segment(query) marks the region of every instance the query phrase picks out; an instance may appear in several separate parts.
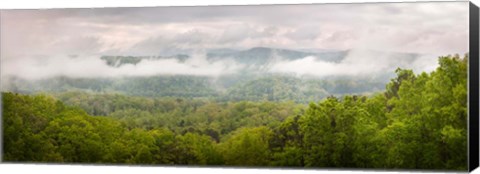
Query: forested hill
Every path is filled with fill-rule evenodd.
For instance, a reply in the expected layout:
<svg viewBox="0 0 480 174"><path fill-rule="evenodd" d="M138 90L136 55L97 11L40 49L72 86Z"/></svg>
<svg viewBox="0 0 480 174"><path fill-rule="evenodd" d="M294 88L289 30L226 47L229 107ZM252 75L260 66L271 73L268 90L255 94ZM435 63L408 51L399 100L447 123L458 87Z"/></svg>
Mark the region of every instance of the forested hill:
<svg viewBox="0 0 480 174"><path fill-rule="evenodd" d="M247 76L224 76L219 78L215 78L192 76L178 76L135 77L118 79L112 79L104 78L100 79L80 78L73 78L61 77L36 81L30 81L19 79L10 78L14 85L10 87L10 91L28 94L42 92L55 93L59 93L71 91L80 91L94 93L115 93L133 96L154 97L174 97L185 98L208 99L223 101L239 101L243 100L254 101L293 101L299 103L307 103L313 100L319 100L331 95L335 95L340 96L348 94L370 94L379 91L385 87L385 83L367 78L338 78L332 79L300 78L293 76L282 76L278 75L260 76L251 77Z"/></svg>
<svg viewBox="0 0 480 174"><path fill-rule="evenodd" d="M285 102L261 101L220 102L209 100L159 97L151 98L115 94L67 93L60 95L27 95L7 92L2 94L3 110L3 160L9 162L31 162L135 164L190 165L208 165L284 167L377 168L453 170L467 170L467 57L448 56L439 58L439 67L431 73L414 74L411 70L397 69L395 78L391 79L384 90L369 97L353 95L347 95L341 98L332 96L320 101L313 101L308 105Z"/></svg>

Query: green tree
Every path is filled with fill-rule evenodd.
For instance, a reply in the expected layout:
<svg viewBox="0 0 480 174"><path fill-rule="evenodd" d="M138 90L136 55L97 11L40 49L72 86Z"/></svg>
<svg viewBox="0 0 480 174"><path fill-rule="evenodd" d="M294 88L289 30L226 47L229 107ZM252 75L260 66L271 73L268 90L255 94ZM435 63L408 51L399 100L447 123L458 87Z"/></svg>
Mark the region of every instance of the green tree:
<svg viewBox="0 0 480 174"><path fill-rule="evenodd" d="M271 154L269 150L269 141L272 135L272 131L266 127L257 127L255 128L241 128L233 132L224 142L220 144L221 151L226 165L247 166L264 166L268 165L271 158Z"/></svg>

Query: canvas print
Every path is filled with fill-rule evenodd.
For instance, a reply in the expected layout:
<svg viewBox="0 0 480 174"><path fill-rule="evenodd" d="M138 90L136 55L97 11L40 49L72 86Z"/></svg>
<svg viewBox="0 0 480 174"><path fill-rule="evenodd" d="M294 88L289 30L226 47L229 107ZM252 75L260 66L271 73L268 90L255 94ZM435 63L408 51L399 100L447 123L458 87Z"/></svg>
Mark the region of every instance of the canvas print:
<svg viewBox="0 0 480 174"><path fill-rule="evenodd" d="M9 163L28 163L232 167L290 168L303 169L339 168L423 170L467 170L467 142L468 20L468 2L421 2L415 3L378 3L165 7L65 9L1 10L1 26L2 161Z"/></svg>

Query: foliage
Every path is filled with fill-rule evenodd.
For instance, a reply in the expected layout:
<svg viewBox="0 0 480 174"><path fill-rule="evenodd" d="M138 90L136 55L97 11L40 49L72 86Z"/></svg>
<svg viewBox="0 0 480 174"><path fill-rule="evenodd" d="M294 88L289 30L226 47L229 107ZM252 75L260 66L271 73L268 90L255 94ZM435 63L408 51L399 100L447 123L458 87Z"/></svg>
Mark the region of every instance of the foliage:
<svg viewBox="0 0 480 174"><path fill-rule="evenodd" d="M306 105L275 99L249 101L196 99L185 97L147 97L79 92L26 95L8 92L3 94L3 123L4 161L109 163L124 164L207 165L259 166L381 168L467 170L467 67L468 57L455 56L439 57L439 67L431 73L414 74L412 70L396 69L397 76L388 83L385 91L368 97L359 95L332 96ZM293 90L280 95L286 95L300 91L284 84L282 88L268 88L268 84L277 83L287 84L288 79L268 79L257 83L265 83L264 88L255 89L249 85L239 87L250 92L247 96L263 98L268 96L259 95L262 90L284 91Z"/></svg>

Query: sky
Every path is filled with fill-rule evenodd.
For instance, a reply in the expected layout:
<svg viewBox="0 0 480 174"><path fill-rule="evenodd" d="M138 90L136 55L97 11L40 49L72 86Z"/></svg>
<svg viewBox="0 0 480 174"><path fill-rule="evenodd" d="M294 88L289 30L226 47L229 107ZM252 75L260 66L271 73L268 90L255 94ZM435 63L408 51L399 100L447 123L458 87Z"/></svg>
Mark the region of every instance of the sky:
<svg viewBox="0 0 480 174"><path fill-rule="evenodd" d="M468 2L441 2L431 3L420 2L416 3L377 3L343 4L288 5L236 6L168 7L71 9L15 10L1 10L1 43L0 47L4 73L34 75L49 68L60 66L56 60L62 60L71 55L77 55L87 68L92 56L107 55L167 55L184 50L204 50L218 48L246 49L259 46L292 49L347 50L366 49L397 52L419 53L431 55L462 54L468 52ZM221 67L211 71L218 73L231 69L221 63L213 67ZM308 64L313 59L307 57L303 62ZM59 71L50 74L68 74L68 72ZM213 65L209 64L202 69L211 69ZM91 72L106 73L100 70ZM109 74L122 74L117 71ZM278 65L276 71L280 67L289 65ZM191 68L199 66L186 65ZM358 60L363 57L353 57ZM62 68L68 71L72 68ZM49 65L48 62L57 62Z"/></svg>

